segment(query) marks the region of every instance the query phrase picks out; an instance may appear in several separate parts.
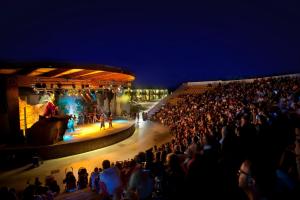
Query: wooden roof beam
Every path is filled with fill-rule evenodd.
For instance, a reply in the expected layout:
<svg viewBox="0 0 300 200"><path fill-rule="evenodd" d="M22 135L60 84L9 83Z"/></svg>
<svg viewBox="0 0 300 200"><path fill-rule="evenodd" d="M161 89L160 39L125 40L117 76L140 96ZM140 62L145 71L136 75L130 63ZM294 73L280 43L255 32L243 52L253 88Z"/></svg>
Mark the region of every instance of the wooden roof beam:
<svg viewBox="0 0 300 200"><path fill-rule="evenodd" d="M25 67L27 68L23 68L16 72L15 75L25 75L25 76L29 74L39 68L37 67Z"/></svg>
<svg viewBox="0 0 300 200"><path fill-rule="evenodd" d="M88 74L94 71L95 70L85 70L81 71L75 72L71 74L67 74L65 75L59 77L61 78L72 79L76 79L86 74Z"/></svg>
<svg viewBox="0 0 300 200"><path fill-rule="evenodd" d="M40 75L40 76L49 77L55 77L55 76L67 71L71 69L64 69L66 68L62 69L58 68L58 69L45 73Z"/></svg>

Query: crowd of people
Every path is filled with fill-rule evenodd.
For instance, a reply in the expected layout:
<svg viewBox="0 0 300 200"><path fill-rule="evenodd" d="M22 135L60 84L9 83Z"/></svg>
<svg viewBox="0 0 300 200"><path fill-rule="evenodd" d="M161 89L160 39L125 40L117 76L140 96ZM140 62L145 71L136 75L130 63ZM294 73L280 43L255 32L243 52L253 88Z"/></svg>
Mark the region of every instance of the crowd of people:
<svg viewBox="0 0 300 200"><path fill-rule="evenodd" d="M202 94L192 95L183 95L181 101L175 105L167 104L155 115L154 119L169 127L174 137L173 146L177 152L183 152L189 157L181 163L186 166L185 178L186 194L207 196L211 199L223 198L238 199L287 199L294 197L299 198L300 165L299 167L299 141L295 138L299 137L300 93L299 77L287 77L283 78L272 78L256 80L252 82L233 82L226 84L220 84L213 89Z"/></svg>
<svg viewBox="0 0 300 200"><path fill-rule="evenodd" d="M101 167L96 167L89 177L87 172L78 176L77 181L74 175L65 179L66 186L65 191L71 191L88 187L103 199L134 199L149 200L198 199L300 199L300 85L299 77L286 77L282 78L271 78L256 80L252 82L232 82L225 84L220 84L202 94L186 94L181 96L182 101L175 104L165 104L151 119L168 126L173 137L171 141L161 146L155 146L143 152L139 152L134 159L114 163L104 159ZM9 194L14 193L7 188L4 193Z"/></svg>

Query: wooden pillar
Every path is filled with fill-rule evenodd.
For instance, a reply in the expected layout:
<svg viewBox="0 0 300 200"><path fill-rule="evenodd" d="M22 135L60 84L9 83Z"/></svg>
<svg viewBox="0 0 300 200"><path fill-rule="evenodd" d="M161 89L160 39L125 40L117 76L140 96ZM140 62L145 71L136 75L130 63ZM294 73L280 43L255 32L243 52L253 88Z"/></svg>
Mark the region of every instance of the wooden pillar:
<svg viewBox="0 0 300 200"><path fill-rule="evenodd" d="M0 120L1 124L0 139L0 144L2 144L7 143L9 135L9 125L7 108L6 91L6 79L2 77L0 79Z"/></svg>
<svg viewBox="0 0 300 200"><path fill-rule="evenodd" d="M20 130L20 126L19 105L19 93L17 81L17 78L13 77L7 77L5 78L1 78L1 90L0 101L1 105L0 114L0 119L3 124L2 128L4 139L5 140L3 143L19 143L22 137L22 134Z"/></svg>

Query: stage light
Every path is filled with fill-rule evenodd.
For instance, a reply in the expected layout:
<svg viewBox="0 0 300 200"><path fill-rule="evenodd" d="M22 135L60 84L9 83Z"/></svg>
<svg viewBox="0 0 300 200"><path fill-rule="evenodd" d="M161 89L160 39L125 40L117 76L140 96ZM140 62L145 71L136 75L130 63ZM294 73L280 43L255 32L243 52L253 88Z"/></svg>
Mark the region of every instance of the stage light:
<svg viewBox="0 0 300 200"><path fill-rule="evenodd" d="M130 99L130 96L128 94L124 94L120 97L120 101L125 104L126 103L128 103Z"/></svg>

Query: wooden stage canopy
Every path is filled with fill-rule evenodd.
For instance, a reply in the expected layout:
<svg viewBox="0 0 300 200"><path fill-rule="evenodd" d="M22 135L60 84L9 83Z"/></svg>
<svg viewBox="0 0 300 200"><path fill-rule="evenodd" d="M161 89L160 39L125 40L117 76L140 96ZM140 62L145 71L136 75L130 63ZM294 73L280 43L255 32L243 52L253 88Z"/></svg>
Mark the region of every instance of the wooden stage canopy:
<svg viewBox="0 0 300 200"><path fill-rule="evenodd" d="M129 85L135 80L135 76L131 73L125 71L120 68L101 64L81 65L72 64L64 63L47 63L43 62L27 63L8 63L0 62L0 76L13 76L17 78L18 87L31 87L37 84L42 87L52 88L59 87L63 87L82 88L87 86L90 88L99 88L110 85Z"/></svg>

